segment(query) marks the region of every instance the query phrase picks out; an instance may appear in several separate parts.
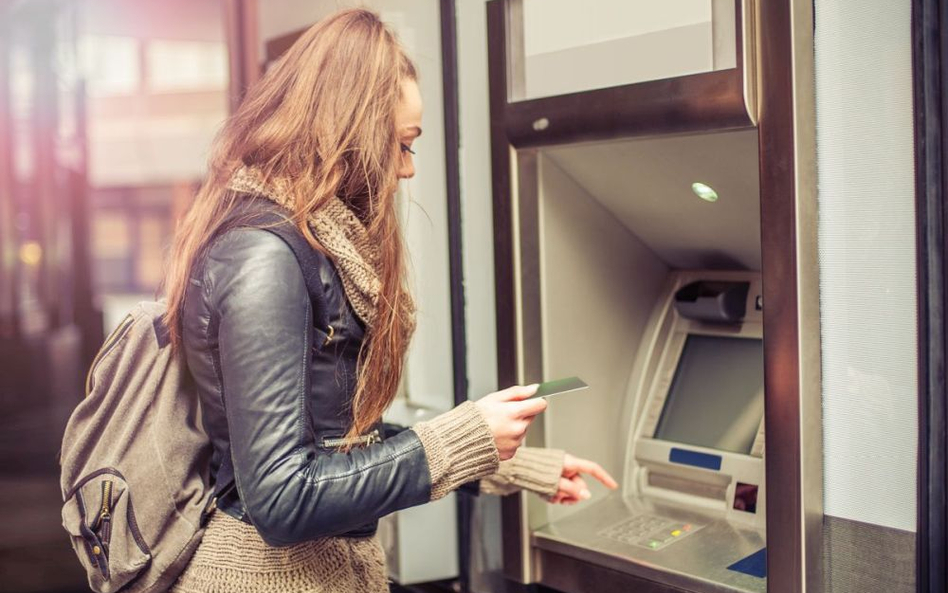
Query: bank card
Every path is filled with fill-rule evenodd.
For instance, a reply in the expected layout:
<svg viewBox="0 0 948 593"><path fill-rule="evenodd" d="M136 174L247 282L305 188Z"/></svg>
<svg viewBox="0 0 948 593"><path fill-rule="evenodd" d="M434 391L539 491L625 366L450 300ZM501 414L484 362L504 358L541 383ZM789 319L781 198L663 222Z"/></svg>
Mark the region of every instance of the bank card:
<svg viewBox="0 0 948 593"><path fill-rule="evenodd" d="M554 395L580 390L588 388L587 384L576 376L562 379L549 381L540 384L536 392L531 398L542 397L547 398Z"/></svg>

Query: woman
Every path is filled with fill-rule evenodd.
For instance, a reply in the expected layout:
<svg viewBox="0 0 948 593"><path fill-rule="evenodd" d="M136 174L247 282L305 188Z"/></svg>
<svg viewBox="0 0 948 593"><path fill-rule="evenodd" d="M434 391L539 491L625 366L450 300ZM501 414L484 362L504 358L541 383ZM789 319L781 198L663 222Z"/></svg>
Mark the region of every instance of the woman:
<svg viewBox="0 0 948 593"><path fill-rule="evenodd" d="M558 503L571 504L590 496L580 473L590 473L612 488L616 483L596 465L552 450L519 448L527 426L547 406L543 400L527 399L536 387L513 387L465 404L415 428L384 436L379 418L395 396L414 323L414 305L405 285L403 246L396 215L395 192L398 179L413 176L412 145L421 132L421 103L413 64L374 13L352 9L326 19L307 31L257 85L223 129L214 148L208 179L179 228L166 287L173 344L184 352L200 393L204 424L214 445L211 472L221 484L233 475L234 486L221 498L200 546L174 591L387 591L384 557L374 535L379 516L444 496L452 490L480 479L483 492L507 493L526 487ZM304 270L288 245L269 230L235 222L249 203L282 211L318 254L319 270ZM327 326L315 326L305 275L317 273Z"/></svg>

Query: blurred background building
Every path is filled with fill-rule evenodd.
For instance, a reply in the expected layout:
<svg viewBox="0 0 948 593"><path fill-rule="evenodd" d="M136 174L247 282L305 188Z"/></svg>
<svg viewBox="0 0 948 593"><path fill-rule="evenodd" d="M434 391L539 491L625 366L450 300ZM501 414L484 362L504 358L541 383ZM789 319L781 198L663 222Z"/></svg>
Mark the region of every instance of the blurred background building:
<svg viewBox="0 0 948 593"><path fill-rule="evenodd" d="M64 421L81 396L84 372L106 333L137 300L155 298L175 220L187 206L202 178L211 139L229 111L230 62L224 22L228 3L211 0L142 2L112 0L38 1L0 3L0 336L0 486L5 532L19 534L0 543L0 591L81 591L84 579L60 531L56 457Z"/></svg>

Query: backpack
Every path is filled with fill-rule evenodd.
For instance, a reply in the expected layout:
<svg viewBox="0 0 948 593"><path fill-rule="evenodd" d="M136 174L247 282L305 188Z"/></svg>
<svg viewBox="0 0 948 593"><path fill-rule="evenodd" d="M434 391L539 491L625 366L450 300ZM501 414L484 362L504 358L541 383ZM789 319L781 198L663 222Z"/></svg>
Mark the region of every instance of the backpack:
<svg viewBox="0 0 948 593"><path fill-rule="evenodd" d="M212 447L202 425L197 391L181 353L173 353L164 322L165 302L142 302L132 310L106 340L93 361L86 380L86 396L75 409L66 425L61 454L62 521L73 547L87 573L90 588L98 593L129 592L158 592L167 590L183 571L201 540L208 519L218 499L234 486L231 452L227 451L213 485L208 478ZM302 268L317 325L327 327L326 310L321 284L317 254L298 231L275 206L248 199L249 216L241 220L280 236L291 248Z"/></svg>

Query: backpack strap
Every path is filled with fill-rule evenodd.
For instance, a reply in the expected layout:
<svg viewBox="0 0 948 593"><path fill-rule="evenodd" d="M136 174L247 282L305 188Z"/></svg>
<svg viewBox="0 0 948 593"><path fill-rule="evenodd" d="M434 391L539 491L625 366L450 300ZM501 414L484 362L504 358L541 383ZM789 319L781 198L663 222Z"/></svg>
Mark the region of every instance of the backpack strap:
<svg viewBox="0 0 948 593"><path fill-rule="evenodd" d="M290 247L300 266L311 302L314 322L315 326L330 332L327 309L320 272L322 263L318 253L292 223L289 212L268 200L248 197L222 225L218 233L237 227L256 227L278 236ZM215 491L205 510L205 519L213 511L219 501L233 492L236 487L231 451L229 443L216 476Z"/></svg>
<svg viewBox="0 0 948 593"><path fill-rule="evenodd" d="M292 250L300 266L308 292L312 301L314 325L328 332L328 320L327 307L320 274L321 260L319 253L313 248L292 222L288 211L268 200L247 197L229 220L238 220L236 225L223 224L222 229L251 226L267 231L280 237Z"/></svg>

